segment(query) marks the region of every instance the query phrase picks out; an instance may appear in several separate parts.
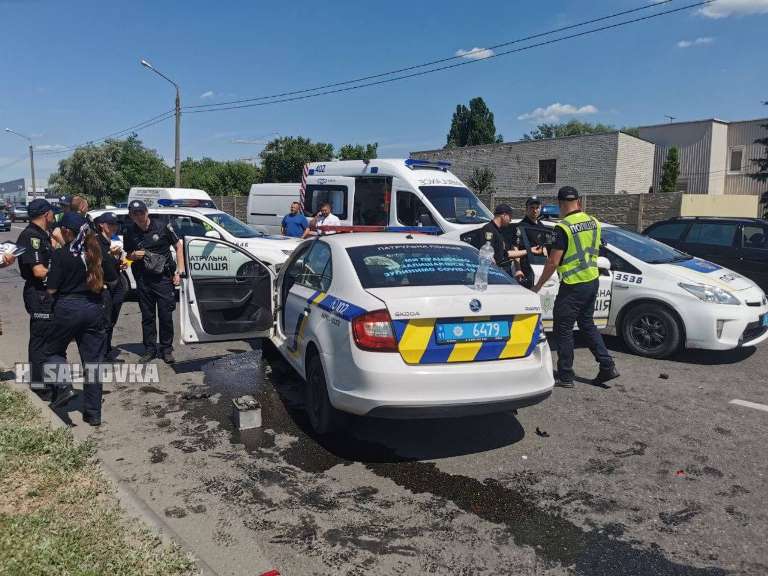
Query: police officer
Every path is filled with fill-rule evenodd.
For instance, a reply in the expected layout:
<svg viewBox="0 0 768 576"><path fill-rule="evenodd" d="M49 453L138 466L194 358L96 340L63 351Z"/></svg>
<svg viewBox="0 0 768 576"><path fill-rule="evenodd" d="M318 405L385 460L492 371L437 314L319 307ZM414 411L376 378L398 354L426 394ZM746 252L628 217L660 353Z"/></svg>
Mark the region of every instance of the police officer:
<svg viewBox="0 0 768 576"><path fill-rule="evenodd" d="M172 353L172 345L174 333L173 320L173 312L175 308L175 293L174 286L179 284L181 272L184 268L183 245L171 226L154 217L149 216L146 204L138 199L129 203L129 213L132 223L127 229L124 238L124 247L128 258L134 262L131 269L136 281L139 304L142 317L142 329L145 352L141 358L141 362L148 362L158 356L171 365L175 360ZM176 252L176 264L174 265L170 250L173 246ZM159 321L159 345L157 341L156 317Z"/></svg>
<svg viewBox="0 0 768 576"><path fill-rule="evenodd" d="M48 364L65 363L67 346L75 339L86 378L84 385L83 420L93 426L101 425L102 386L98 378L97 366L104 360L106 349L105 313L102 294L107 284L116 280L116 271L103 257L102 248L96 234L81 214L73 211L62 216L60 227L65 243L63 247L54 251L47 283L47 291L55 298L53 327L46 351ZM74 396L70 382L59 384L56 396L51 405L55 408L63 406Z"/></svg>
<svg viewBox="0 0 768 576"><path fill-rule="evenodd" d="M105 262L114 272L114 279L107 283L107 288L104 292L104 297L107 341L106 356L111 357L115 352L112 346L112 338L114 327L119 317L120 311L126 295L127 290L122 273L122 248L118 245L113 245L112 240L116 234L119 226L115 213L107 212L94 219L94 223L98 232L98 237L102 250L102 256Z"/></svg>
<svg viewBox="0 0 768 576"><path fill-rule="evenodd" d="M593 320L594 308L599 286L599 273L597 262L601 240L601 227L597 220L581 211L578 190L567 185L558 191L558 202L563 220L555 226L554 239L545 267L534 289L537 293L557 269L560 280L560 284L554 307L554 333L558 342L558 358L557 369L559 386L569 388L574 387L573 355L574 344L573 327L575 322L588 341L589 348L599 365L599 372L593 383L600 384L620 376L613 361Z"/></svg>
<svg viewBox="0 0 768 576"><path fill-rule="evenodd" d="M517 225L516 234L518 246L523 246L522 236L525 232L526 226L540 226L541 202L537 196L532 196L526 199L525 206L525 215ZM532 290L535 280L535 275L528 256L527 253L519 258L519 268L522 272L522 276L519 280L520 284ZM539 246L535 246L531 249L534 254L541 255L545 254L543 247Z"/></svg>
<svg viewBox="0 0 768 576"><path fill-rule="evenodd" d="M16 243L19 248L24 248L25 252L18 257L20 273L25 282L23 293L25 307L30 317L28 353L31 381L33 388L42 388L43 376L43 365L46 359L45 345L51 329L53 300L46 290L46 279L48 275L52 250L49 228L53 224L54 218L51 204L43 199L35 199L30 202L27 209L30 221L18 238Z"/></svg>
<svg viewBox="0 0 768 576"><path fill-rule="evenodd" d="M512 214L512 208L508 205L503 203L496 206L494 212L494 218L480 229L480 247L487 241L489 241L494 250L494 260L497 265L509 274L521 279L523 275L522 271L518 269L515 259L520 257L526 254L525 250L520 250L515 248L511 249L508 247L503 234L503 230L510 225Z"/></svg>

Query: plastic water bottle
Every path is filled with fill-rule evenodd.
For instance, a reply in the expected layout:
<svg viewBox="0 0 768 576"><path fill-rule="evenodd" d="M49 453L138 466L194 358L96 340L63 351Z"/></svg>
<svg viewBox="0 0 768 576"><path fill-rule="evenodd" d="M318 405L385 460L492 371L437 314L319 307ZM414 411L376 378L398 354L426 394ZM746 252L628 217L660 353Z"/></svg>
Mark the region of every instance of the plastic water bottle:
<svg viewBox="0 0 768 576"><path fill-rule="evenodd" d="M485 291L487 289L488 281L488 273L490 265L494 260L494 251L491 243L492 233L486 233L486 243L480 248L479 255L478 267L476 271L474 289L481 291Z"/></svg>

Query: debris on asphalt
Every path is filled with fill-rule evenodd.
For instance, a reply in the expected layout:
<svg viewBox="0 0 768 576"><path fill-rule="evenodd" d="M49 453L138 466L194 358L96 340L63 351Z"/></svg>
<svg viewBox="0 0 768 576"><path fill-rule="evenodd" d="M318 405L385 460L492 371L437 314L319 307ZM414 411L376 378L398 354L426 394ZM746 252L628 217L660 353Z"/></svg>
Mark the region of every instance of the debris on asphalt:
<svg viewBox="0 0 768 576"><path fill-rule="evenodd" d="M685 471L681 469L676 471L675 474L676 477L682 477L686 476L686 475Z"/></svg>
<svg viewBox="0 0 768 576"><path fill-rule="evenodd" d="M187 400L191 400L204 399L208 398L212 395L209 391L200 389L196 389L182 394L182 398Z"/></svg>
<svg viewBox="0 0 768 576"><path fill-rule="evenodd" d="M527 455L523 455L520 457L524 460L527 460L528 458L528 456Z"/></svg>
<svg viewBox="0 0 768 576"><path fill-rule="evenodd" d="M538 427L536 427L536 434L541 437L545 437L546 438L550 436L551 435L547 432L542 430Z"/></svg>
<svg viewBox="0 0 768 576"><path fill-rule="evenodd" d="M233 422L236 428L240 430L259 428L262 426L262 421L261 406L257 400L251 395L244 395L233 399Z"/></svg>
<svg viewBox="0 0 768 576"><path fill-rule="evenodd" d="M669 375L666 373L661 373L659 376L660 379L664 379L665 380L669 379Z"/></svg>

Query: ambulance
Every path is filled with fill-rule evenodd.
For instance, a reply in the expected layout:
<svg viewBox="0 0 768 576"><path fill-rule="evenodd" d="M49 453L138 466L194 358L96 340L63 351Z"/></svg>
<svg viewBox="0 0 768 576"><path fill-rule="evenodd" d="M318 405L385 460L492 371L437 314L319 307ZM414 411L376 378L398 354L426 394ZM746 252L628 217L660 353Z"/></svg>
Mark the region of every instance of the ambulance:
<svg viewBox="0 0 768 576"><path fill-rule="evenodd" d="M340 220L342 226L435 226L445 232L470 230L491 220L493 216L489 210L461 180L449 171L450 162L411 159L373 159L368 161L359 160L310 163L306 165L303 198L305 215L311 217L317 214L323 202L331 202L333 212ZM302 201L302 183L253 185L249 196L248 211L248 223L266 233L273 233L278 230L283 216L287 213L292 201Z"/></svg>

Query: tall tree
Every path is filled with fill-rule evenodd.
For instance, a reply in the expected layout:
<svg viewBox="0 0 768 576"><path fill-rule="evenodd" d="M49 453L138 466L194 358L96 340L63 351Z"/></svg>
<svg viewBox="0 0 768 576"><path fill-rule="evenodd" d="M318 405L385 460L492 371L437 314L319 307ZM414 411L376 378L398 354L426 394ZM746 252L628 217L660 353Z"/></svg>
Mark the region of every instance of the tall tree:
<svg viewBox="0 0 768 576"><path fill-rule="evenodd" d="M330 161L333 157L333 145L326 143L314 143L309 139L301 137L283 137L270 141L261 153L263 176L265 182L300 182L303 168L307 162Z"/></svg>
<svg viewBox="0 0 768 576"><path fill-rule="evenodd" d="M756 144L764 145L765 149L762 157L753 159L753 161L757 166L757 171L749 176L762 184L768 182L768 135L765 137L754 140ZM761 194L761 198L764 208L763 218L768 218L768 189ZM768 131L768 124L760 125ZM768 105L768 100L763 104Z"/></svg>
<svg viewBox="0 0 768 576"><path fill-rule="evenodd" d="M446 148L460 147L496 143L504 141L502 135L496 133L493 114L480 96L470 100L468 108L462 104L457 106L453 116L450 129L447 138Z"/></svg>
<svg viewBox="0 0 768 576"><path fill-rule="evenodd" d="M567 122L555 123L545 123L538 125L536 129L524 135L522 140L538 140L590 134L596 134L612 132L616 130L615 126L599 123L584 122L574 119ZM625 131L633 130L631 128Z"/></svg>
<svg viewBox="0 0 768 576"><path fill-rule="evenodd" d="M340 148L338 155L339 160L369 160L377 158L377 151L378 143L371 143L363 145L359 144L355 145L350 144L344 145Z"/></svg>
<svg viewBox="0 0 768 576"><path fill-rule="evenodd" d="M181 178L183 186L188 187L202 189L215 196L240 195L247 195L251 185L262 181L261 170L250 164L238 161L217 161L206 157L199 160L188 158L181 163Z"/></svg>
<svg viewBox="0 0 768 576"><path fill-rule="evenodd" d="M488 195L494 193L495 183L495 173L489 168L484 167L480 168L475 168L468 181L470 187L477 195Z"/></svg>
<svg viewBox="0 0 768 576"><path fill-rule="evenodd" d="M660 185L660 192L675 192L677 189L677 181L680 173L679 152L677 147L671 147L667 153L667 157L662 168L662 175Z"/></svg>

